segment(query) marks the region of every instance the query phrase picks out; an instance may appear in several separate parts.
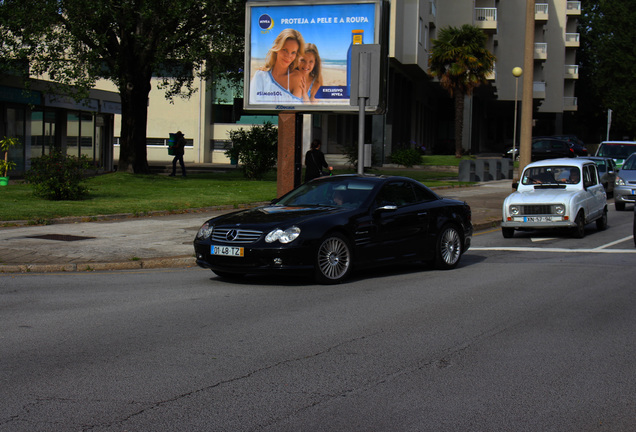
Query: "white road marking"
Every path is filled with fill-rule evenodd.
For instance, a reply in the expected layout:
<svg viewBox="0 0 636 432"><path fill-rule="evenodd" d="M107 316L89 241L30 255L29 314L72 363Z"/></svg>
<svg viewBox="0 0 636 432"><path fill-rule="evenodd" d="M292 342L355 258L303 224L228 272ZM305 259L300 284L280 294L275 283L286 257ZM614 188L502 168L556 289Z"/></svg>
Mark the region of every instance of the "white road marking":
<svg viewBox="0 0 636 432"><path fill-rule="evenodd" d="M521 252L542 252L565 253L598 253L619 254L623 253L632 254L636 254L636 249L603 249L599 248L591 249L577 249L555 248L525 247L472 247L472 245L468 251L498 251Z"/></svg>

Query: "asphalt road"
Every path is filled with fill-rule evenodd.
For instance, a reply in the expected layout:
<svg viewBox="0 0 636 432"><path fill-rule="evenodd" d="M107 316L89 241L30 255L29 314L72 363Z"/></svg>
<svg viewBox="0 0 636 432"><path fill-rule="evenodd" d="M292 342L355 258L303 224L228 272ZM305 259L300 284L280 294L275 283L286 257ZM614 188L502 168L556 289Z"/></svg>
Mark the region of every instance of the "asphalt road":
<svg viewBox="0 0 636 432"><path fill-rule="evenodd" d="M636 306L634 246L631 234L632 212L610 212L610 229L597 233L592 223L584 240L574 240L554 233L502 239L499 230L479 233L458 269L446 272L410 267L377 270L357 275L349 284L320 287L302 279L248 278L241 283L228 283L201 269L49 274L0 274L0 431L551 431L636 431Z"/></svg>

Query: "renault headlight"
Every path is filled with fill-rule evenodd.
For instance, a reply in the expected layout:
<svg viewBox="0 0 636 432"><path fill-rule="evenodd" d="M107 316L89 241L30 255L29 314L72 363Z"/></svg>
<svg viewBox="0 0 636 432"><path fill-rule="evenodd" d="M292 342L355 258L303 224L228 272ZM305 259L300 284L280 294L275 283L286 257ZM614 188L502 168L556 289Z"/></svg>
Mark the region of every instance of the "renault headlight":
<svg viewBox="0 0 636 432"><path fill-rule="evenodd" d="M558 204L554 206L554 212L558 215L564 215L565 213L565 205L561 204Z"/></svg>
<svg viewBox="0 0 636 432"><path fill-rule="evenodd" d="M201 227L198 232L196 237L200 239L205 239L210 237L214 229L214 226L208 222L205 222Z"/></svg>
<svg viewBox="0 0 636 432"><path fill-rule="evenodd" d="M272 243L276 241L285 244L289 243L295 240L299 236L301 231L300 228L294 226L289 228L285 230L280 229L276 229L267 234L264 240L268 243Z"/></svg>
<svg viewBox="0 0 636 432"><path fill-rule="evenodd" d="M510 214L513 215L519 215L520 211L520 210L519 206L515 205L513 205L509 207Z"/></svg>

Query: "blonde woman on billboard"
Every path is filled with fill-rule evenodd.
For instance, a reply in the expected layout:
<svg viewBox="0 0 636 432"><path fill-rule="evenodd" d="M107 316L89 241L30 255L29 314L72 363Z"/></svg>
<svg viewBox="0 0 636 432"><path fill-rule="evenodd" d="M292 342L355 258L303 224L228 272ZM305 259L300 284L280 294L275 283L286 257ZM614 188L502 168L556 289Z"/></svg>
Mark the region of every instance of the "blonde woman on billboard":
<svg viewBox="0 0 636 432"><path fill-rule="evenodd" d="M265 66L258 70L252 79L250 86L250 103L302 102L301 98L294 96L291 92L291 75L298 65L299 56L303 56L305 43L301 33L293 29L284 29L275 39L272 47L268 52Z"/></svg>
<svg viewBox="0 0 636 432"><path fill-rule="evenodd" d="M292 92L295 96L303 99L303 101L315 101L315 96L318 90L323 84L321 60L317 47L311 43L307 43L305 47L304 54L300 57L298 68L293 72L291 77L292 85Z"/></svg>

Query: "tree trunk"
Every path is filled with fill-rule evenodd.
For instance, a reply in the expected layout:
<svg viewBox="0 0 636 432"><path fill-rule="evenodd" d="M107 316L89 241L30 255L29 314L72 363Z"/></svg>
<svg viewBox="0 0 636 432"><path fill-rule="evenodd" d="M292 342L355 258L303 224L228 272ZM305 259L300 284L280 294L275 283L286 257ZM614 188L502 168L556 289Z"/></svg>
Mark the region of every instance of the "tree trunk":
<svg viewBox="0 0 636 432"><path fill-rule="evenodd" d="M141 78L136 80L122 80L120 91L122 107L122 118L120 138L120 152L118 170L138 174L145 174L149 173L149 169L147 161L146 132L147 132L148 98L150 90L150 79Z"/></svg>
<svg viewBox="0 0 636 432"><path fill-rule="evenodd" d="M455 102L455 155L458 159L462 157L463 150L462 146L463 140L463 124L464 102L464 96L463 92L456 91L454 96Z"/></svg>

